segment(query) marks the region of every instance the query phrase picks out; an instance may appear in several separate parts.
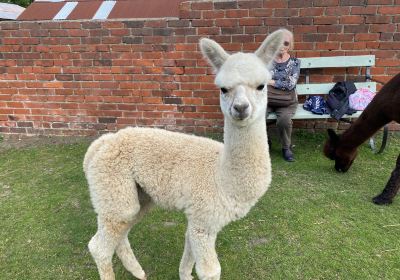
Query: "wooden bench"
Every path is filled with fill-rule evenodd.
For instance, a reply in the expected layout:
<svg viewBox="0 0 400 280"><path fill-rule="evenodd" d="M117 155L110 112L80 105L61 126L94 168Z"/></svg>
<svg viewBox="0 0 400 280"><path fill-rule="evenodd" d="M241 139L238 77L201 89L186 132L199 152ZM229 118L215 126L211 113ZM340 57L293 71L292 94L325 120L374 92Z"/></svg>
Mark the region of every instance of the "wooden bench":
<svg viewBox="0 0 400 280"><path fill-rule="evenodd" d="M310 83L311 69L334 68L359 68L359 76L364 72L360 71L365 67L365 71L363 75L365 76L365 82L355 82L356 88L361 88L365 87L370 89L372 92L376 92L376 82L370 80L371 76L370 71L371 67L375 65L375 55L359 55L357 56L344 56L322 57L299 58L301 61L301 73L305 75L305 83L297 83L296 90L300 100L304 99L310 95L327 95L334 85L336 83ZM318 115L304 109L302 102L299 102L297 110L293 118L294 120L315 119L329 119L332 117L328 114ZM370 147L377 153L381 153L384 149L386 145L388 134L387 126L385 126L383 137L380 149L376 152L375 144L373 139L370 140ZM345 115L341 118L349 123L353 118L357 118L361 115L362 111L358 111L351 115ZM268 120L272 120L276 119L276 115L272 113L268 115ZM304 98L300 97L305 96Z"/></svg>

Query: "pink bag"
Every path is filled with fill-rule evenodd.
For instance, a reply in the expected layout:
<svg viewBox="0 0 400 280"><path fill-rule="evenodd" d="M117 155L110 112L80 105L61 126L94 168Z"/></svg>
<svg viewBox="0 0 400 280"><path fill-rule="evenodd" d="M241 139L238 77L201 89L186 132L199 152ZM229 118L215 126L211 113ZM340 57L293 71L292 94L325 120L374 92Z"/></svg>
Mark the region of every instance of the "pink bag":
<svg viewBox="0 0 400 280"><path fill-rule="evenodd" d="M354 93L349 96L349 104L350 108L360 111L365 109L367 106L372 100L376 94L368 89L369 88L359 88L361 89L357 89Z"/></svg>

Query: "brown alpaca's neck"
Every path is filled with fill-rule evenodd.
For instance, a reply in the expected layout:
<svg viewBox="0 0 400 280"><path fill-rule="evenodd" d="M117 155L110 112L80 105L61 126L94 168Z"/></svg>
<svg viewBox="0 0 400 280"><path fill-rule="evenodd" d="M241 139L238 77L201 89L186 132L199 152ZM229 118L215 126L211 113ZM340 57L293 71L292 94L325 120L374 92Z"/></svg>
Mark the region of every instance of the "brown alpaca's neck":
<svg viewBox="0 0 400 280"><path fill-rule="evenodd" d="M340 143L347 148L356 148L370 138L382 127L390 121L386 118L384 113L380 102L372 102L361 115L342 135Z"/></svg>
<svg viewBox="0 0 400 280"><path fill-rule="evenodd" d="M341 138L341 144L346 146L349 148L356 148L372 136L382 127L391 121L395 121L400 122L400 116L399 112L400 104L400 72L386 84L382 88L352 126L345 132L343 134Z"/></svg>

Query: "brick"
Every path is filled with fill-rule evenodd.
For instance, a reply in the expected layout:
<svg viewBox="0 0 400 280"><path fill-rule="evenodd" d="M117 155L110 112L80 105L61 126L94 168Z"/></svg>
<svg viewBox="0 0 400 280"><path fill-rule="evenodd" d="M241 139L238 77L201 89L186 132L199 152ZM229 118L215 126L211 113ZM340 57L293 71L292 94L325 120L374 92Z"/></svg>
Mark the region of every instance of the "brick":
<svg viewBox="0 0 400 280"><path fill-rule="evenodd" d="M98 122L101 123L115 123L117 119L116 117L99 117Z"/></svg>
<svg viewBox="0 0 400 280"><path fill-rule="evenodd" d="M321 25L330 25L337 24L338 22L338 18L336 17L329 16L326 16L322 17L314 17L313 22L314 20L314 24Z"/></svg>
<svg viewBox="0 0 400 280"><path fill-rule="evenodd" d="M391 0L369 0L368 3L368 4L375 5L391 5L393 1Z"/></svg>
<svg viewBox="0 0 400 280"><path fill-rule="evenodd" d="M225 13L226 17L229 18L239 18L248 17L249 15L249 10L227 10Z"/></svg>
<svg viewBox="0 0 400 280"><path fill-rule="evenodd" d="M216 19L215 22L215 26L224 27L232 27L240 25L238 19Z"/></svg>
<svg viewBox="0 0 400 280"><path fill-rule="evenodd" d="M367 33L369 29L369 26L367 25L344 25L344 33Z"/></svg>
<svg viewBox="0 0 400 280"><path fill-rule="evenodd" d="M340 42L329 42L325 43L317 43L316 46L318 49L323 50L330 50L330 51L339 49L340 45Z"/></svg>
<svg viewBox="0 0 400 280"><path fill-rule="evenodd" d="M274 0L266 0L265 2L264 0L263 7L266 8L271 8L269 9L278 8L287 8L288 6L288 1Z"/></svg>
<svg viewBox="0 0 400 280"><path fill-rule="evenodd" d="M33 127L33 123L31 122L17 122L17 126L21 128L26 127Z"/></svg>
<svg viewBox="0 0 400 280"><path fill-rule="evenodd" d="M365 6L365 1L363 0L340 0L340 3L338 3L342 6Z"/></svg>
<svg viewBox="0 0 400 280"><path fill-rule="evenodd" d="M343 31L343 25L322 25L317 27L317 32L320 33L324 33L335 34L342 33Z"/></svg>
<svg viewBox="0 0 400 280"><path fill-rule="evenodd" d="M248 9L261 8L263 7L263 1L259 0L250 0L252 1L246 0L248 1L238 1L238 8L244 9Z"/></svg>
<svg viewBox="0 0 400 280"><path fill-rule="evenodd" d="M272 16L273 12L273 9L259 8L255 8L257 9L251 9L249 12L249 16L252 17L268 17Z"/></svg>
<svg viewBox="0 0 400 280"><path fill-rule="evenodd" d="M300 17L296 18L289 18L289 25L312 25L313 19L310 17Z"/></svg>
<svg viewBox="0 0 400 280"><path fill-rule="evenodd" d="M354 15L373 15L377 14L377 8L373 6L369 6L371 7L352 7L351 10L351 14Z"/></svg>
<svg viewBox="0 0 400 280"><path fill-rule="evenodd" d="M304 42L325 42L327 39L327 35L325 34L304 34L303 37Z"/></svg>
<svg viewBox="0 0 400 280"><path fill-rule="evenodd" d="M342 16L339 21L340 21L341 24L361 24L365 22L365 18L362 16Z"/></svg>
<svg viewBox="0 0 400 280"><path fill-rule="evenodd" d="M213 10L209 11L203 11L202 14L202 18L205 19L211 19L224 18L225 16L225 11L223 10Z"/></svg>
<svg viewBox="0 0 400 280"><path fill-rule="evenodd" d="M392 19L390 16L366 16L366 18L365 22L369 24L369 23L376 24L380 24L391 23Z"/></svg>
<svg viewBox="0 0 400 280"><path fill-rule="evenodd" d="M235 1L228 1L230 2L226 1L228 2L214 2L214 9L216 10L221 9L225 10L230 9L235 9L239 6L237 6L237 2Z"/></svg>
<svg viewBox="0 0 400 280"><path fill-rule="evenodd" d="M213 8L213 3L211 2L193 2L191 5L191 9L194 10L212 10Z"/></svg>
<svg viewBox="0 0 400 280"><path fill-rule="evenodd" d="M291 8L301 8L306 6L308 7L312 7L313 5L313 1L311 0L290 0L292 1L288 1L288 7Z"/></svg>
<svg viewBox="0 0 400 280"><path fill-rule="evenodd" d="M178 97L164 97L163 99L163 103L166 104L182 104L182 98Z"/></svg>
<svg viewBox="0 0 400 280"><path fill-rule="evenodd" d="M325 15L330 16L337 16L342 17L350 14L351 7L345 7L336 6L332 7L329 7L325 8Z"/></svg>
<svg viewBox="0 0 400 280"><path fill-rule="evenodd" d="M396 25L394 24L371 24L369 30L370 33L385 32L395 32L396 30Z"/></svg>
<svg viewBox="0 0 400 280"><path fill-rule="evenodd" d="M210 27L214 26L214 20L202 20L204 19L198 20L194 19L192 22L192 26L195 27L203 27L207 26Z"/></svg>
<svg viewBox="0 0 400 280"><path fill-rule="evenodd" d="M400 6L396 5L398 6L389 6L379 7L378 12L378 14L382 14L386 15L388 14L392 15L396 15L400 14Z"/></svg>
<svg viewBox="0 0 400 280"><path fill-rule="evenodd" d="M337 7L339 5L339 1L337 0L314 0L313 3L314 6L317 7Z"/></svg>
<svg viewBox="0 0 400 280"><path fill-rule="evenodd" d="M300 9L300 16L322 16L324 13L324 8L320 7L311 7L307 8L304 8Z"/></svg>
<svg viewBox="0 0 400 280"><path fill-rule="evenodd" d="M379 40L379 34L364 34L360 33L362 34L356 34L355 36L355 40L358 41L375 41Z"/></svg>

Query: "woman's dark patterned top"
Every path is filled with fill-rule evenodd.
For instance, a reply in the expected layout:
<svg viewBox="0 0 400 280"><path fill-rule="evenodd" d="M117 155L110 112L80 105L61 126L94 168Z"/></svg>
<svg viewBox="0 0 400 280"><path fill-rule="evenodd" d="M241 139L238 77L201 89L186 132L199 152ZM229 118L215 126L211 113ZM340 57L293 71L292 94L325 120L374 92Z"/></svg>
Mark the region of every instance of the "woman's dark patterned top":
<svg viewBox="0 0 400 280"><path fill-rule="evenodd" d="M286 62L281 63L273 62L273 68L271 69L272 79L276 81L274 87L283 90L290 90L294 89L296 85L299 78L300 72L300 60L291 56Z"/></svg>

